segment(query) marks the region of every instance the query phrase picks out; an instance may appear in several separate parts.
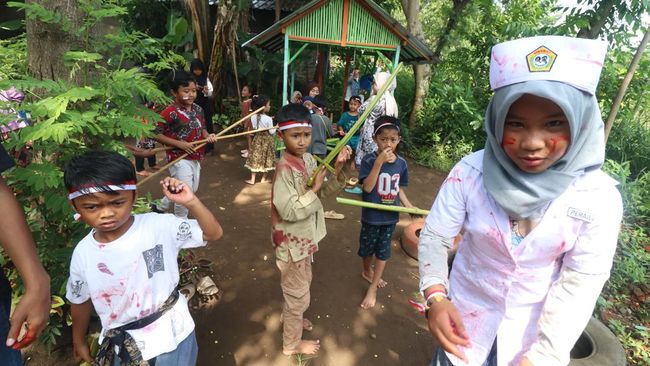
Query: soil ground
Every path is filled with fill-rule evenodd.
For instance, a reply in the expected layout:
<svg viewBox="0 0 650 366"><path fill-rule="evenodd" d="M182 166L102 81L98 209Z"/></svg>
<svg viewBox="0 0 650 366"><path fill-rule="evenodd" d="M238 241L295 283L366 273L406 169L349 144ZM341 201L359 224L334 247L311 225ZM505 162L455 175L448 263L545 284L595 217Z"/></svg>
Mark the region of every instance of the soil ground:
<svg viewBox="0 0 650 366"><path fill-rule="evenodd" d="M345 215L345 220L327 220L327 234L315 256L310 306L305 316L314 322L313 332L305 332L304 338L320 339L322 347L317 357L300 359L283 355L280 318L282 298L270 235L270 206L271 184L265 183L251 186L244 183L251 173L243 167L244 161L238 154L244 143L219 144L214 154L206 157L202 164L201 181L198 195L214 212L224 229L224 238L196 251L197 256L214 261L214 279L221 292L220 301L213 307L193 310L199 349L198 365L242 365L251 366L274 365L321 365L342 366L365 365L429 365L434 343L423 318L406 302L418 291L418 263L406 255L400 247L399 240L402 229L413 221L408 215L403 214L393 237L392 252L384 277L389 286L379 290L377 304L373 309L363 310L359 306L368 284L361 276L361 261L357 254L361 209L337 204L333 197L323 200L325 210L335 210ZM414 206L429 209L444 175L409 161L409 185L406 191ZM72 349L64 345L54 354L46 358L33 353L26 365L71 365ZM159 186L153 181L146 184L140 195L150 191L154 199L161 196ZM342 192L345 197L359 199L361 197Z"/></svg>

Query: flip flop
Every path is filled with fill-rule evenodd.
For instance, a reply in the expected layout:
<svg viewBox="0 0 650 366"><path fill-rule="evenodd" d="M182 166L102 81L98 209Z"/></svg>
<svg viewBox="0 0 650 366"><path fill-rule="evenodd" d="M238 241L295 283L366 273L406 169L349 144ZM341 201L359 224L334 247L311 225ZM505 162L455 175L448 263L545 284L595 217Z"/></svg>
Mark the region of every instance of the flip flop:
<svg viewBox="0 0 650 366"><path fill-rule="evenodd" d="M204 276L206 277L201 278L197 284L196 289L198 293L204 296L212 296L218 293L220 291L219 290L213 280L208 276Z"/></svg>
<svg viewBox="0 0 650 366"><path fill-rule="evenodd" d="M324 217L327 219L334 219L341 220L345 218L345 216L344 215L333 210L328 211L324 212Z"/></svg>
<svg viewBox="0 0 650 366"><path fill-rule="evenodd" d="M188 301L195 295L196 291L196 289L194 285L193 284L189 284L180 288L179 291L182 295L184 295L187 301Z"/></svg>

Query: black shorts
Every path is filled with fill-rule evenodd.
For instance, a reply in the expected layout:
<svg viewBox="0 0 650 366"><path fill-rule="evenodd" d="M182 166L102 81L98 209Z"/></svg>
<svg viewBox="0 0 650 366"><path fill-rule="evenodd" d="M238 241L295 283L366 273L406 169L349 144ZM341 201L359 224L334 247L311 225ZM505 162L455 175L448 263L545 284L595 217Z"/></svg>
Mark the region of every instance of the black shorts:
<svg viewBox="0 0 650 366"><path fill-rule="evenodd" d="M362 223L360 238L360 243L358 255L362 257L368 257L373 255L380 260L388 260L391 255L391 240L396 224L386 225L375 225L364 223Z"/></svg>

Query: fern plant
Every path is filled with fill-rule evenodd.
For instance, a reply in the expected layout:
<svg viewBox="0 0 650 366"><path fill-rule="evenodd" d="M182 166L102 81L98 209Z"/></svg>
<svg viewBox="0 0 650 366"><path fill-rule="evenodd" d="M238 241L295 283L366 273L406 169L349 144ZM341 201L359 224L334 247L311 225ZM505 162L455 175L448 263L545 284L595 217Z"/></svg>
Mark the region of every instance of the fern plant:
<svg viewBox="0 0 650 366"><path fill-rule="evenodd" d="M27 98L20 106L12 105L8 107L30 111L33 124L9 136L4 145L8 151L17 151L29 143L32 147L32 162L24 167L17 167L6 174L5 179L13 188L24 209L43 263L51 277L53 295L64 297L70 259L74 245L87 233L87 228L73 219L73 211L67 201L67 195L63 183L63 167L70 158L90 149L105 149L126 153L123 143L125 139L151 135L154 123L161 118L142 104L144 100L166 104L170 100L157 86L146 70L156 74L188 63L185 58L144 33L119 30L112 34L100 35L93 31L94 27L105 19L123 14L126 10L109 0L83 0L78 3L85 16L81 27L71 27L71 21L35 3L9 3L26 11L26 16L55 24L83 40L83 48L68 51L63 58L71 76L80 75L81 86L64 80L38 80L29 76L26 69L26 36L4 40L0 46L0 60L18 60L22 62L0 62L0 90L14 87L24 92ZM41 340L49 346L53 345L68 317L65 311L58 310ZM14 292L14 301L25 292L14 268L0 256L0 263L8 269ZM153 123L142 123L143 119Z"/></svg>

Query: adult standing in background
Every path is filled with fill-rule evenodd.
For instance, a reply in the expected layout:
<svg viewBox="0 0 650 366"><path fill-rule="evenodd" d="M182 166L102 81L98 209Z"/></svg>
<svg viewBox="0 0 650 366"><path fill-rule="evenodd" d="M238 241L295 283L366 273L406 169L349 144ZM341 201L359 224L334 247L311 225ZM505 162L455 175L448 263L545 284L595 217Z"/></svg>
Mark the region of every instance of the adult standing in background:
<svg viewBox="0 0 650 366"><path fill-rule="evenodd" d="M349 101L352 96L359 96L361 88L360 87L360 71L358 67L354 67L347 81L347 85L346 92L344 100L345 100L344 105L344 112L349 111Z"/></svg>
<svg viewBox="0 0 650 366"><path fill-rule="evenodd" d="M360 166L362 160L365 155L377 151L377 146L373 139L374 122L381 116L386 115L398 118L398 107L393 94L396 88L396 78L391 84L367 117L361 129L359 141L356 152L355 161L356 166ZM376 97L377 92L381 89L390 77L391 74L387 72L379 72L374 75L374 81L372 86L373 94L367 101L363 103L359 109L359 114L363 114L370 104Z"/></svg>

